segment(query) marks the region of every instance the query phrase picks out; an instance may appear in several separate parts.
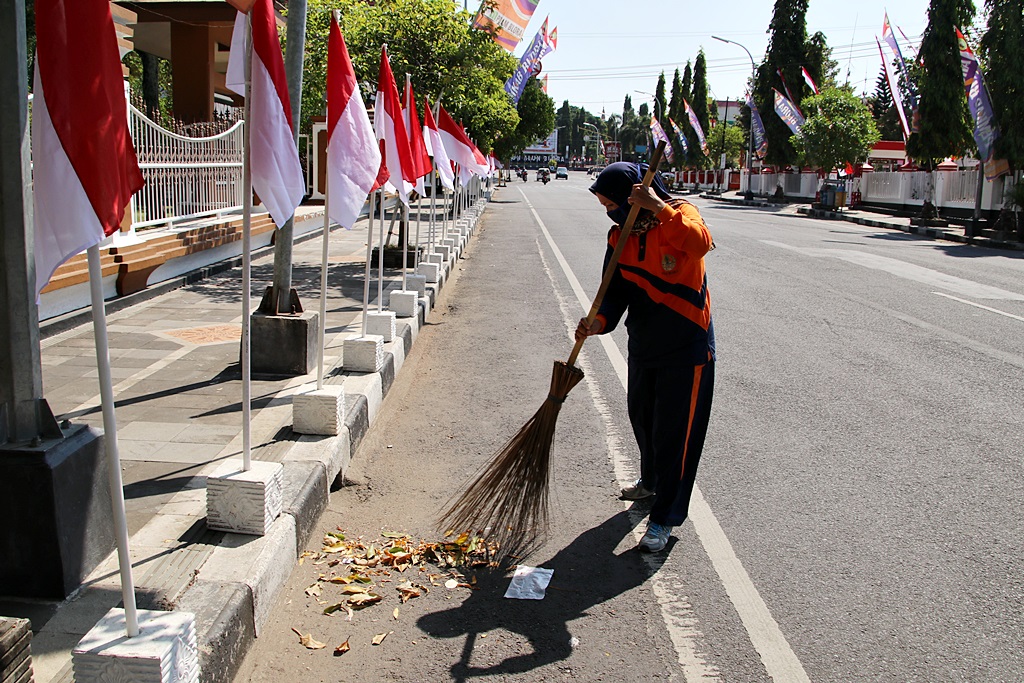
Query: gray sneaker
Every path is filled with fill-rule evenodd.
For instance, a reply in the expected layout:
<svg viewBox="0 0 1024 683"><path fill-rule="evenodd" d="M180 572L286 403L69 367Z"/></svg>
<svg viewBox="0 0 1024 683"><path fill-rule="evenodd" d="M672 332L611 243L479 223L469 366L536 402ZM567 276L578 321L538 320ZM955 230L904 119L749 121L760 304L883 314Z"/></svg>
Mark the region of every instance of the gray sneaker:
<svg viewBox="0 0 1024 683"><path fill-rule="evenodd" d="M621 490L621 498L625 500L635 501L645 499L654 496L655 492L647 489L642 485L641 480L638 479L635 483L622 489Z"/></svg>
<svg viewBox="0 0 1024 683"><path fill-rule="evenodd" d="M673 527L649 522L646 533L642 538L638 545L640 551L652 553L660 552L666 547Z"/></svg>

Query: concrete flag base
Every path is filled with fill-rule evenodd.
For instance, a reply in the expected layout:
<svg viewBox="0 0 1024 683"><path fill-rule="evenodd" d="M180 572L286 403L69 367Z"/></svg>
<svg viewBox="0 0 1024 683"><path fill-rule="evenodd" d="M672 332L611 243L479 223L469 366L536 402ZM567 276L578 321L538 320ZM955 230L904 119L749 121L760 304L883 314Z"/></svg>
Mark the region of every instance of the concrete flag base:
<svg viewBox="0 0 1024 683"><path fill-rule="evenodd" d="M314 384L293 396L293 431L302 434L337 436L345 425L344 394L343 385L327 385L317 391Z"/></svg>
<svg viewBox="0 0 1024 683"><path fill-rule="evenodd" d="M388 306L395 315L399 317L406 318L415 317L418 312L418 295L416 291L397 290L390 293Z"/></svg>
<svg viewBox="0 0 1024 683"><path fill-rule="evenodd" d="M207 526L212 529L260 536L264 535L281 513L283 505L283 467L281 463L257 461L252 461L250 471L244 471L242 460L227 460L207 480Z"/></svg>
<svg viewBox="0 0 1024 683"><path fill-rule="evenodd" d="M406 289L410 291L415 291L418 296L422 297L426 295L426 283L427 281L424 275L420 274L410 274L406 276Z"/></svg>
<svg viewBox="0 0 1024 683"><path fill-rule="evenodd" d="M366 329L363 333L368 336L377 335L381 336L385 343L390 342L396 337L396 315L394 311L383 311L381 312L368 312L367 317Z"/></svg>
<svg viewBox="0 0 1024 683"><path fill-rule="evenodd" d="M345 370L359 372L375 373L380 371L384 364L384 336L368 334L361 336L348 338L343 343L343 366Z"/></svg>
<svg viewBox="0 0 1024 683"><path fill-rule="evenodd" d="M113 608L82 638L72 652L75 683L98 683L112 681L131 681L135 683L198 683L201 677L194 614L187 612L167 612L151 610L138 610L139 635L127 638L124 609Z"/></svg>
<svg viewBox="0 0 1024 683"><path fill-rule="evenodd" d="M422 262L418 265L417 270L418 275L424 278L425 283L437 283L440 278L440 263L441 259L438 257L437 262Z"/></svg>

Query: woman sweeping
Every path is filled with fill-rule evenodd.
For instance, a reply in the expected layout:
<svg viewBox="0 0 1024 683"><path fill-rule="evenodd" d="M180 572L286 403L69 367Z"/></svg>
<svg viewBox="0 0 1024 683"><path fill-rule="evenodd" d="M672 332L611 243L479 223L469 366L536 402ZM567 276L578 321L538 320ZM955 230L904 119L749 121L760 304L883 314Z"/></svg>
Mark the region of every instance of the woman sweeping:
<svg viewBox="0 0 1024 683"><path fill-rule="evenodd" d="M666 547L672 528L686 520L690 498L710 416L714 383L715 345L704 257L715 246L697 207L683 199L672 199L658 176L648 190L640 184L647 166L620 161L605 168L590 188L615 224L609 232L606 265L632 204L642 207L597 315L589 328L584 317L576 330L576 339L612 332L625 312L628 337L628 411L641 456L640 479L622 491L622 497L633 501L654 496L647 529L638 546L641 551L658 552Z"/></svg>

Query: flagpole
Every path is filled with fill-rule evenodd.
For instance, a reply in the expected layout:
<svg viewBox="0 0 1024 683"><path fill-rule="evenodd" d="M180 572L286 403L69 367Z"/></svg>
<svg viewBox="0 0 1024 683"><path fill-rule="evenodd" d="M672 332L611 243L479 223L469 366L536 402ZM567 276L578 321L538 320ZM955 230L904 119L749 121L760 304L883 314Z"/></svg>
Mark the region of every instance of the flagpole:
<svg viewBox="0 0 1024 683"><path fill-rule="evenodd" d="M242 246L243 271L242 278L242 332L241 336L242 404L243 470L248 472L251 468L251 397L250 320L251 224L252 202L251 141L251 91L252 69L252 37L251 14L246 14L244 75L245 81L243 144L243 223Z"/></svg>
<svg viewBox="0 0 1024 683"><path fill-rule="evenodd" d="M99 378L105 449L107 457L108 478L114 522L122 597L124 607L127 636L131 638L138 636L139 630L129 545L129 535L126 517L123 484L118 446L116 418L114 410L114 401L105 310L102 288L102 272L98 244L88 248L87 253L97 364Z"/></svg>
<svg viewBox="0 0 1024 683"><path fill-rule="evenodd" d="M381 206L381 210L379 230L379 237L380 245L378 251L378 313L383 313L383 283L384 251L384 192L383 187L380 191ZM398 177L398 182L401 183L402 179Z"/></svg>
<svg viewBox="0 0 1024 683"><path fill-rule="evenodd" d="M431 198L430 209L430 218L428 224L428 253L433 253L436 221L436 161L432 160L432 169L430 175Z"/></svg>
<svg viewBox="0 0 1024 683"><path fill-rule="evenodd" d="M421 226L422 198L423 197L418 195L417 200L417 221L415 238L414 242L415 246L413 264L413 268L414 272L417 272L419 261L420 230Z"/></svg>
<svg viewBox="0 0 1024 683"><path fill-rule="evenodd" d="M320 301L319 348L317 379L317 391L323 390L324 368L327 288L330 227L329 201L330 197L329 187L330 183L328 177L324 190L325 197L324 208L324 219L322 253ZM330 157L329 145L326 153Z"/></svg>
<svg viewBox="0 0 1024 683"><path fill-rule="evenodd" d="M409 232L410 226L409 213L410 209L408 204L403 204L402 206L404 229L400 231L402 235L401 243L402 255L402 292L407 291L407 253L409 238Z"/></svg>
<svg viewBox="0 0 1024 683"><path fill-rule="evenodd" d="M369 287L371 271L374 219L377 191L371 191L369 197L370 205L368 227L367 248L365 268L363 305L362 316L362 337L367 336L367 325L369 294Z"/></svg>

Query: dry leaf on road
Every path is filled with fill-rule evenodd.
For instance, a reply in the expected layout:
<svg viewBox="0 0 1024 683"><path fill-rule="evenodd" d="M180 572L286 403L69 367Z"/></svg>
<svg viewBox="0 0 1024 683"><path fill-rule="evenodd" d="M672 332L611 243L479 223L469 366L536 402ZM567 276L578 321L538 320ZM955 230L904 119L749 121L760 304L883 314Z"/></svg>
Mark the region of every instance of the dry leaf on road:
<svg viewBox="0 0 1024 683"><path fill-rule="evenodd" d="M339 656L347 652L351 649L349 644L350 638L347 638L346 640L334 649L334 655Z"/></svg>
<svg viewBox="0 0 1024 683"><path fill-rule="evenodd" d="M311 634L303 634L292 626L291 630L299 636L300 644L309 649L321 649L326 647L326 643L323 643L314 639Z"/></svg>
<svg viewBox="0 0 1024 683"><path fill-rule="evenodd" d="M373 637L372 641L372 645L376 646L381 644L387 636L393 633L393 631L389 631L389 632L378 634Z"/></svg>

